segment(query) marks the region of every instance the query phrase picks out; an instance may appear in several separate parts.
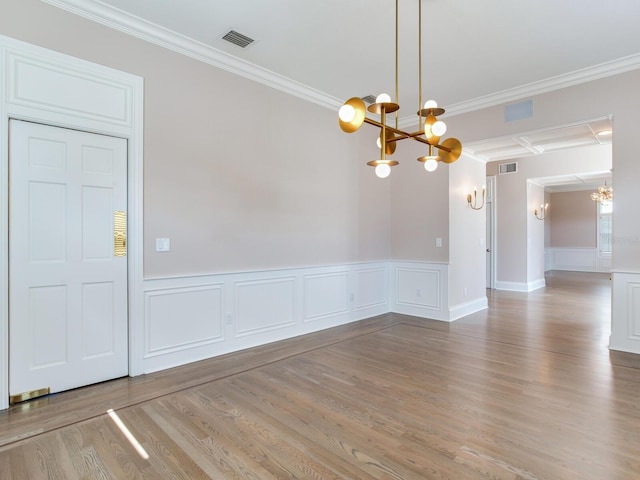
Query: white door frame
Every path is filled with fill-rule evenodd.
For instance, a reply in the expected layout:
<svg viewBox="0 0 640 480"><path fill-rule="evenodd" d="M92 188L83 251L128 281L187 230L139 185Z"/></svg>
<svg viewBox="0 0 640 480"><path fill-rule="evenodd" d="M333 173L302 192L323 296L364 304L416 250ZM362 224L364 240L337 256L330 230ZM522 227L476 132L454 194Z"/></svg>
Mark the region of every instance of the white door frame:
<svg viewBox="0 0 640 480"><path fill-rule="evenodd" d="M8 408L9 390L9 317L8 294L9 281L8 268L8 219L9 195L8 172L9 165L8 138L8 126L10 118L81 130L93 133L120 137L128 140L128 299L129 333L129 375L142 374L144 321L143 284L143 78L136 76L0 35L0 226L5 235L5 241L0 242L0 409Z"/></svg>
<svg viewBox="0 0 640 480"><path fill-rule="evenodd" d="M490 281L486 288L495 289L496 279L496 235L497 231L496 224L497 217L496 212L496 189L497 177L494 175L486 177L487 193L487 205L491 204L491 208L487 208L487 215L490 215L490 219L491 231L487 233L489 234L490 241L486 243L486 248L489 249L490 265Z"/></svg>

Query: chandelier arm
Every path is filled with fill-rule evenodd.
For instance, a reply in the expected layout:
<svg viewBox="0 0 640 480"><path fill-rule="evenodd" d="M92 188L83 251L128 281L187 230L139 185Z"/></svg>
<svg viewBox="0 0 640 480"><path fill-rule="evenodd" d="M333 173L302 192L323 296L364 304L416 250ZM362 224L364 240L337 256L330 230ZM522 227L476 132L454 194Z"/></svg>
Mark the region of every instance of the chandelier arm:
<svg viewBox="0 0 640 480"><path fill-rule="evenodd" d="M417 137L419 137L424 134L424 131L422 129L421 131L413 132L414 133L409 133L408 136L409 137L413 139L417 139ZM421 139L424 140L424 138Z"/></svg>
<svg viewBox="0 0 640 480"><path fill-rule="evenodd" d="M410 138L413 140L419 141L420 142L447 152L449 153L453 150L445 146L437 144L433 145L426 139L420 136L425 132L421 131L420 131L412 133L408 134L406 138Z"/></svg>
<svg viewBox="0 0 640 480"><path fill-rule="evenodd" d="M446 152L451 153L453 150L450 148L446 147L442 145L435 145L435 148L437 148Z"/></svg>
<svg viewBox="0 0 640 480"><path fill-rule="evenodd" d="M398 129L384 124L375 120L365 117L363 123L365 123L376 126L381 128L384 126L387 130L391 131L395 134L406 135L405 132L402 131Z"/></svg>
<svg viewBox="0 0 640 480"><path fill-rule="evenodd" d="M415 140L428 145L432 145L424 138L419 137L423 132L408 133L393 127L384 124L375 120L369 118L365 118L363 122L381 128L386 128L386 130L392 132L398 136L388 140L388 142L396 142L400 140L406 139L410 139ZM432 146L449 153L452 151L451 149L442 145L437 144Z"/></svg>
<svg viewBox="0 0 640 480"><path fill-rule="evenodd" d="M391 138L387 138L387 143L396 142L403 139L412 138L414 134L411 134L385 124L369 118L365 118L363 122L381 128L386 128L386 130L391 132L397 136ZM418 140L423 141L423 143L427 143L426 140L414 138Z"/></svg>
<svg viewBox="0 0 640 480"><path fill-rule="evenodd" d="M387 144L392 143L409 138L411 138L407 136L395 136L391 138L387 138Z"/></svg>

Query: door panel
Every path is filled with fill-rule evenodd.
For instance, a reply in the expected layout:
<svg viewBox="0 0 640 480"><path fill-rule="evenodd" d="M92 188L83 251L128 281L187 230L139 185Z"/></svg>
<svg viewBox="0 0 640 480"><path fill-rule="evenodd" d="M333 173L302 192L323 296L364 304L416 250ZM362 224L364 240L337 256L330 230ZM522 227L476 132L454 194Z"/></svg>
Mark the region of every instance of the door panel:
<svg viewBox="0 0 640 480"><path fill-rule="evenodd" d="M9 292L10 362L10 396L48 387L55 392L123 376L128 373L127 269L126 256L114 256L114 211L126 211L127 140L27 122L12 120L10 124Z"/></svg>

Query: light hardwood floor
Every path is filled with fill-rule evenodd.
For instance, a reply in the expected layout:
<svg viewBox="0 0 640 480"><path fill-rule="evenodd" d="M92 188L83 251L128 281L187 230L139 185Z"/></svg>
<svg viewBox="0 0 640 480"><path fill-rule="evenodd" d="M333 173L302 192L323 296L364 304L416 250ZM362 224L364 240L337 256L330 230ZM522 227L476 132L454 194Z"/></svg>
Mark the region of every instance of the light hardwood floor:
<svg viewBox="0 0 640 480"><path fill-rule="evenodd" d="M570 479L639 479L640 471L640 356L607 350L610 322L610 283L608 275L552 272L545 288L528 294L498 291L489 292L489 309L449 324L392 314L146 376L118 380L16 405L0 414L0 479L224 479L511 479L515 480ZM150 457L143 459L129 444L106 410L114 409Z"/></svg>

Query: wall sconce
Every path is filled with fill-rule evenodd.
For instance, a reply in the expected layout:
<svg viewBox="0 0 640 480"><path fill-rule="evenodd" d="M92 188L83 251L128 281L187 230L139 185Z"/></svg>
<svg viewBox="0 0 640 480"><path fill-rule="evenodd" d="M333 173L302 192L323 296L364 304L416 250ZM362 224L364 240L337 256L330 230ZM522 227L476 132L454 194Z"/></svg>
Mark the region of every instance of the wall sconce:
<svg viewBox="0 0 640 480"><path fill-rule="evenodd" d="M485 193L486 187L487 186L483 185L482 190L482 202L480 206L477 205L477 187L474 186L473 199L473 204L472 201L472 195L468 193L467 198L468 206L475 210L479 210L483 208L485 201Z"/></svg>
<svg viewBox="0 0 640 480"><path fill-rule="evenodd" d="M538 209L534 209L534 213L535 217L539 220L544 220L545 218L546 211L548 208L548 203L546 204L541 204L540 207L540 212L541 216L538 215Z"/></svg>

